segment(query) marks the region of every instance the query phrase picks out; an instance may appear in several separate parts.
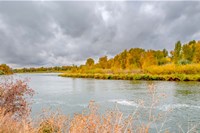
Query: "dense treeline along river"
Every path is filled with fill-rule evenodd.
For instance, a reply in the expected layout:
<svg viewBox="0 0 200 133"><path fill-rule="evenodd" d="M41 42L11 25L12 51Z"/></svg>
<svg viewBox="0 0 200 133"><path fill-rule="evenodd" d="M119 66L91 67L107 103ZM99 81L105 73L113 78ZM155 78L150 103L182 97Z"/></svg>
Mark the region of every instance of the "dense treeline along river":
<svg viewBox="0 0 200 133"><path fill-rule="evenodd" d="M98 103L100 108L100 112L103 112L108 109L113 109L117 103L118 108L126 115L131 114L138 106L138 100L144 100L146 104L143 110L147 109L148 110L150 102L147 86L153 83L157 90L158 94L166 93L166 98L160 99L160 103L154 109L158 112L165 112L168 110L172 109L172 110L167 117L167 121L164 128L169 128L170 131L179 131L178 124L186 131L192 124L196 124L200 122L200 82L178 82L156 81L137 81L115 80L102 80L92 79L70 78L65 78L57 76L59 74L54 74L15 74L14 77L23 79L24 78L30 78L29 86L37 92L33 98L32 111L32 116L35 116L40 113L43 108L49 108L53 110L58 108L62 109L63 113L72 115L75 113L81 113L87 106L90 100L94 100Z"/></svg>

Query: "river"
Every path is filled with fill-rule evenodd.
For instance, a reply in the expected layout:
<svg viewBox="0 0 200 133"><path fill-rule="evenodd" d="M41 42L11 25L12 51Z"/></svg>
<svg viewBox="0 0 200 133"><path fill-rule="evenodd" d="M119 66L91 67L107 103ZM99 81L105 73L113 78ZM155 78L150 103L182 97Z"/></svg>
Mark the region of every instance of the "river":
<svg viewBox="0 0 200 133"><path fill-rule="evenodd" d="M30 78L29 86L34 89L36 93L33 98L32 111L31 115L35 116L41 113L41 110L44 109L49 108L53 110L58 108L62 110L63 113L71 115L75 113L81 113L85 109L86 109L90 100L94 100L99 106L101 112L111 109L115 108L117 103L119 110L123 112L125 116L131 113L141 105L137 102L141 100L145 101L145 106L143 110L147 109L148 110L150 106L150 99L148 91L148 86L152 84L155 86L157 94L164 94L167 96L164 98L160 98L159 104L153 107L156 111L154 112L159 112L163 113L168 112L166 125L164 127L170 131L175 132L181 131L182 128L185 131L192 127L192 124L196 124L200 122L200 82L179 82L157 81L136 81L114 80L80 79L82 78L68 78L58 77L56 73L45 74L15 74L16 78ZM181 125L181 128L180 128L177 127ZM170 112L167 110L172 110Z"/></svg>

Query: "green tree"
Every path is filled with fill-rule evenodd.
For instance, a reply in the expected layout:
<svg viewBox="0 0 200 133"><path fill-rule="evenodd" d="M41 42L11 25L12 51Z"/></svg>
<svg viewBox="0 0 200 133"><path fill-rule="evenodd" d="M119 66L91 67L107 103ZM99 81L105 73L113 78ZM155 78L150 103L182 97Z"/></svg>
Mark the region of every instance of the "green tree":
<svg viewBox="0 0 200 133"><path fill-rule="evenodd" d="M168 56L168 51L166 49L162 49L164 50L162 51L165 58L166 57Z"/></svg>
<svg viewBox="0 0 200 133"><path fill-rule="evenodd" d="M178 62L181 58L181 50L182 46L180 41L178 41L175 45L174 53L173 57L175 65L176 64L178 64Z"/></svg>
<svg viewBox="0 0 200 133"><path fill-rule="evenodd" d="M200 63L200 42L199 42L195 45L195 49L193 61L195 63Z"/></svg>
<svg viewBox="0 0 200 133"><path fill-rule="evenodd" d="M183 60L184 60L191 63L192 62L195 50L195 44L191 43L187 44L186 44L182 46L182 56Z"/></svg>
<svg viewBox="0 0 200 133"><path fill-rule="evenodd" d="M163 51L160 50L154 51L154 55L156 58L158 66L159 65L163 65L167 63L168 62L167 59L168 53L166 49L163 49Z"/></svg>
<svg viewBox="0 0 200 133"><path fill-rule="evenodd" d="M126 69L127 63L127 53L128 55L127 50L124 50L120 55L120 64L122 69Z"/></svg>
<svg viewBox="0 0 200 133"><path fill-rule="evenodd" d="M140 64L140 59L142 55L145 51L144 49L138 48L131 48L128 52L128 56L127 61L129 69L130 68L141 68L142 66L141 62Z"/></svg>

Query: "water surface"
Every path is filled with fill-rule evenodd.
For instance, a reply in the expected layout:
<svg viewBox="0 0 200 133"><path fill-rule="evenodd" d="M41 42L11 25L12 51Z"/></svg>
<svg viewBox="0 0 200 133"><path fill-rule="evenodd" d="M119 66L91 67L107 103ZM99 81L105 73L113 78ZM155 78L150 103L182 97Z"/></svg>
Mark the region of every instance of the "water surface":
<svg viewBox="0 0 200 133"><path fill-rule="evenodd" d="M75 113L81 113L87 106L90 100L95 100L100 106L100 113L108 109L113 109L117 103L118 108L126 115L131 113L139 106L138 101L141 100L145 101L145 106L143 110L147 109L148 110L150 106L150 98L148 92L148 85L154 84L157 90L157 94L166 94L166 98L161 98L159 103L155 108L156 112L160 112L164 113L169 110L172 110L168 116L166 126L171 131L175 132L179 131L178 126L179 124L186 131L192 124L200 122L200 82L179 82L157 81L136 81L114 80L85 79L77 78L70 78L58 77L57 74L16 74L15 77L20 78L29 78L30 80L29 86L34 89L36 93L34 97L34 102L32 106L32 116L36 115L40 113L42 109L47 108L55 109L59 108L62 109L63 113L72 115Z"/></svg>

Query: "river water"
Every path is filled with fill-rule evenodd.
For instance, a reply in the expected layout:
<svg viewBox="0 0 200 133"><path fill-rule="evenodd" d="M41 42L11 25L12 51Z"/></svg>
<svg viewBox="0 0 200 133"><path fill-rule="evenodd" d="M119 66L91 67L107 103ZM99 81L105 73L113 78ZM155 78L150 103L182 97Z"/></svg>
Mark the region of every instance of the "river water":
<svg viewBox="0 0 200 133"><path fill-rule="evenodd" d="M85 109L86 109L90 100L94 100L99 106L100 112L104 112L109 109L114 109L117 104L118 109L123 112L125 116L134 112L136 108L142 112L150 110L151 102L151 97L148 92L148 86L153 84L156 89L157 95L161 95L165 94L166 97L159 97L159 103L152 107L155 113L167 113L166 117L167 117L166 123L162 128L167 128L171 132L182 132L181 130L187 131L189 129L200 122L200 82L179 82L157 81L136 81L114 80L80 79L82 78L70 78L58 77L56 73L50 74L16 74L15 77L23 79L24 78L30 78L29 86L34 89L36 93L33 98L32 111L31 115L35 116L41 113L41 110L44 109L49 108L53 110L58 108L62 110L63 113L71 115L75 113L81 113ZM141 107L140 100L144 101L144 107ZM155 131L156 126L152 125L153 131ZM158 126L161 126L161 122L157 121ZM199 127L196 129L199 131Z"/></svg>

